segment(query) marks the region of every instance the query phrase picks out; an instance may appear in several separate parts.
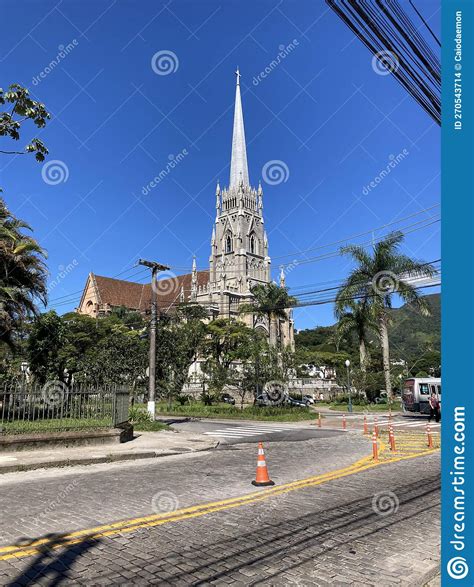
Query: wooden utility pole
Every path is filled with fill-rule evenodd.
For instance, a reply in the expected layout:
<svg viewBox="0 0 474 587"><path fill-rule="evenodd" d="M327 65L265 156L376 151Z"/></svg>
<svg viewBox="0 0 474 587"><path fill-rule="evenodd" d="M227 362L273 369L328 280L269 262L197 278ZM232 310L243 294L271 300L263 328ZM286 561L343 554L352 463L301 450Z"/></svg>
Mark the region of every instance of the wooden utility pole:
<svg viewBox="0 0 474 587"><path fill-rule="evenodd" d="M147 267L151 269L151 309L150 332L149 355L149 385L148 410L149 415L154 421L155 415L155 382L156 360L156 335L157 313L157 303L156 278L159 271L165 271L171 268L156 262L139 259L138 264Z"/></svg>

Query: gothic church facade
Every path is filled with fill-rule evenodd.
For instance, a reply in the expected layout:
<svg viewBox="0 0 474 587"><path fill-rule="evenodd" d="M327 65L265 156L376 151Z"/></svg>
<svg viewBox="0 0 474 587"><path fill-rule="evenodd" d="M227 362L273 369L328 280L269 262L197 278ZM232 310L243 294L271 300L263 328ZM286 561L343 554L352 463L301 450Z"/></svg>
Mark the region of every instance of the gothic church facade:
<svg viewBox="0 0 474 587"><path fill-rule="evenodd" d="M240 85L240 74L237 70L229 187L216 186L216 217L212 232L209 271L198 271L194 259L191 273L173 278L173 284L161 283L160 288L165 293L158 296L159 312L168 312L179 302L194 302L205 306L209 312L210 319L218 317L238 318L252 327L269 333L269 325L264 317L239 314L240 305L252 301L251 288L258 284L266 284L271 282L271 262L263 211L263 192L260 182L258 187L252 187L249 178L244 123ZM100 276L90 273L77 312L94 316L107 313L114 307L124 306L130 309L145 312L149 310L151 298L151 285L142 284ZM278 321L276 336L281 345L294 347L294 324L291 308L287 312L287 319ZM285 286L284 275L281 271L280 285Z"/></svg>

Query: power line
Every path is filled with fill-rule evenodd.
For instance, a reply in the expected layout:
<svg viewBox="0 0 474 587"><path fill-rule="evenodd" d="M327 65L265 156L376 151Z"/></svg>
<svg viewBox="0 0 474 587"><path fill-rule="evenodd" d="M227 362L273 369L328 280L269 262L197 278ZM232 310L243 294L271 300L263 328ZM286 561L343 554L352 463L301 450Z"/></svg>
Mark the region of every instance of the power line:
<svg viewBox="0 0 474 587"><path fill-rule="evenodd" d="M366 231L349 236L343 239L315 247L296 252L278 256L272 258L273 260L305 253L337 245L362 236L376 232L385 228L412 218L424 213L428 212L434 208L439 207L440 203L438 203L412 214Z"/></svg>

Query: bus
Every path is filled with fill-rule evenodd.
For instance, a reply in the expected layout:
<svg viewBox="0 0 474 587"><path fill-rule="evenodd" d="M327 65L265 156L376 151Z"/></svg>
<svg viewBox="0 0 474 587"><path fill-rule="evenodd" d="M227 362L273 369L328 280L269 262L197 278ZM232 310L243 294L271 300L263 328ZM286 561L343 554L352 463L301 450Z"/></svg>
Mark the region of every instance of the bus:
<svg viewBox="0 0 474 587"><path fill-rule="evenodd" d="M441 407L441 379L428 377L426 378L410 378L405 380L402 396L402 407L405 412L413 412L423 414L430 414L430 410L429 399L432 392L436 394Z"/></svg>

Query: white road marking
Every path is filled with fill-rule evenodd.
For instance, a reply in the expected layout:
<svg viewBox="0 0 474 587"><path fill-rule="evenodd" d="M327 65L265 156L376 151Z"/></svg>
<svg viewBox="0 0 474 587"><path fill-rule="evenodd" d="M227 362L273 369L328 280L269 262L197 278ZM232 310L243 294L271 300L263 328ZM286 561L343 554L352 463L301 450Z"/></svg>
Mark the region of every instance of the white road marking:
<svg viewBox="0 0 474 587"><path fill-rule="evenodd" d="M255 436L299 430L308 430L308 428L298 428L294 427L288 428L280 428L268 426L251 426L245 427L238 426L234 427L228 427L205 432L203 434L215 437L230 438L239 438Z"/></svg>

